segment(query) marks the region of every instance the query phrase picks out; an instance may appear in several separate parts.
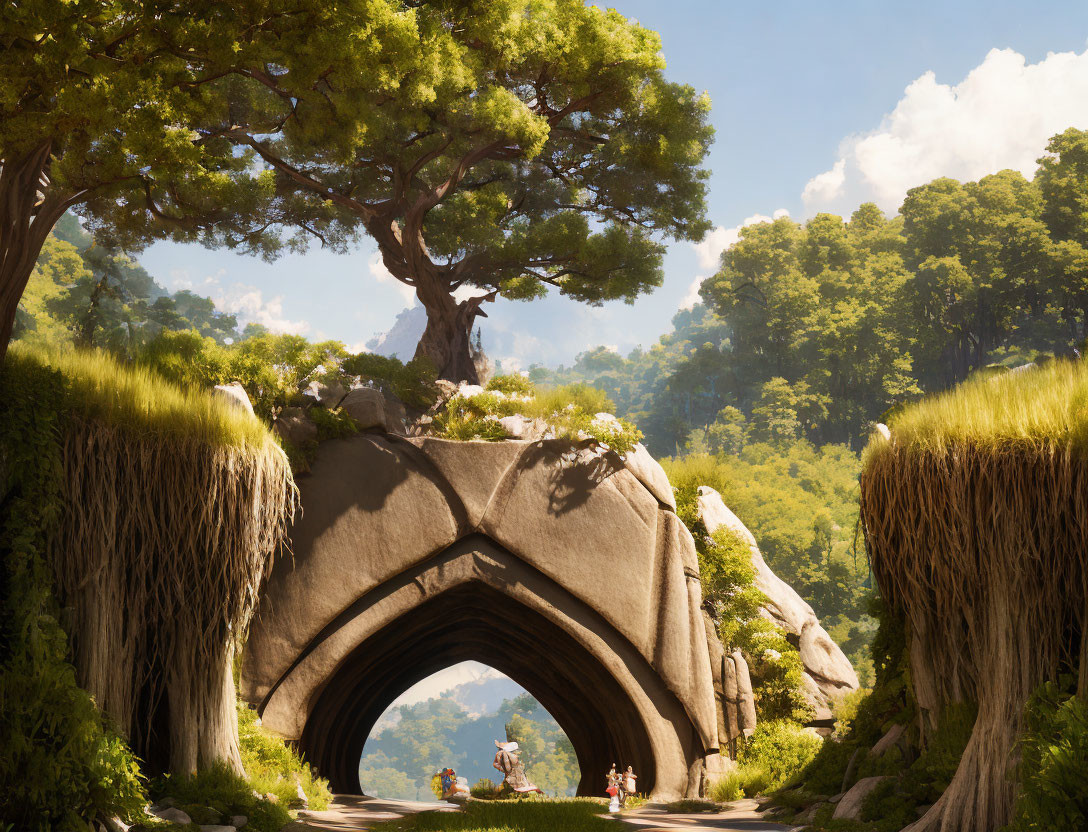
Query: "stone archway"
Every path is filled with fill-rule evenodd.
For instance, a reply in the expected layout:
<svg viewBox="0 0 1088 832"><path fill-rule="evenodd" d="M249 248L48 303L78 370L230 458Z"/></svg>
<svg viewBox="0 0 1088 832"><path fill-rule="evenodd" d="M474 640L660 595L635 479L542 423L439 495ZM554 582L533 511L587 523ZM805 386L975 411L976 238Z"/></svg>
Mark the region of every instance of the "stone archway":
<svg viewBox="0 0 1088 832"><path fill-rule="evenodd" d="M442 667L468 658L484 662L516 679L554 715L574 745L583 775L579 793L599 793L603 774L612 762L634 765L657 798L697 796L703 788L708 757L716 760L718 745L714 694L693 542L675 513L664 472L643 452L623 464L596 459L571 464L561 443L468 443L363 435L322 445L310 475L299 480L304 514L293 531L294 558L281 560L266 583L247 645L242 675L242 695L260 709L265 726L295 741L338 791L358 791L358 758L375 719L401 691Z"/></svg>

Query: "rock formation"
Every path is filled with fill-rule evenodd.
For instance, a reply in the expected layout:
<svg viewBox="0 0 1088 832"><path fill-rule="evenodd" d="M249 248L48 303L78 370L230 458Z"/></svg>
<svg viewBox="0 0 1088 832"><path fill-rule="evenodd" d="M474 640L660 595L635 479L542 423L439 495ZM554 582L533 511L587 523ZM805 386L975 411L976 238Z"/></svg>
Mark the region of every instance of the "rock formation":
<svg viewBox="0 0 1088 832"><path fill-rule="evenodd" d="M710 534L722 527L729 529L748 544L756 572L755 585L769 599L762 611L766 616L783 628L789 638L798 648L804 669L802 676L806 698L815 710L815 720L826 722L832 718L830 706L835 698L858 689L859 684L856 673L851 663L819 623L811 606L773 572L762 557L755 538L743 523L724 503L719 492L702 485L699 489L698 508L700 517ZM735 652L734 661L740 655Z"/></svg>
<svg viewBox="0 0 1088 832"><path fill-rule="evenodd" d="M662 799L699 796L718 757L717 719L694 541L672 508L672 493L663 471L644 450L608 465L591 454L572 464L569 444L557 441L458 442L428 437L404 438L373 432L323 443L300 487L303 512L292 531L293 561L280 561L266 584L246 648L242 676L242 695L261 710L263 725L296 742L338 791L357 789L358 758L373 723L389 703L407 687L440 668L465 659L481 660L518 680L555 716L573 742L584 777L580 793L599 793L601 774L613 761L636 767L647 790Z"/></svg>

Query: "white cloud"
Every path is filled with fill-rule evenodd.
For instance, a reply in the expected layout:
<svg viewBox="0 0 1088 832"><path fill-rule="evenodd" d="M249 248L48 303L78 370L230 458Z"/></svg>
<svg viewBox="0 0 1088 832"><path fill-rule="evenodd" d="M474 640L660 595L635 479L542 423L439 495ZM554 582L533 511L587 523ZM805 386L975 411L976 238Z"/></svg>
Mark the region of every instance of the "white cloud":
<svg viewBox="0 0 1088 832"><path fill-rule="evenodd" d="M239 283L223 288L213 283L210 296L219 311L236 315L242 328L249 323L258 323L277 333L302 335L309 331L310 325L305 321L294 321L285 317L283 307L283 295L266 300L261 290L253 286Z"/></svg>
<svg viewBox="0 0 1088 832"><path fill-rule="evenodd" d="M379 283L390 285L400 294L406 306L411 306L415 301L416 295L413 287L398 280L390 273L384 265L380 252L373 254L368 261L368 271Z"/></svg>
<svg viewBox="0 0 1088 832"><path fill-rule="evenodd" d="M888 213L897 211L908 189L942 176L971 181L1008 167L1030 177L1049 137L1070 127L1088 128L1088 53L1051 53L1039 63L1028 64L1024 56L1010 49L994 49L958 85L939 84L934 73L928 71L906 87L903 97L875 130L843 140L835 166L810 180L802 194L808 214L823 210L848 211L861 202L873 200Z"/></svg>
<svg viewBox="0 0 1088 832"><path fill-rule="evenodd" d="M678 306L682 309L690 309L700 301L699 290L702 283L718 268L722 253L739 241L741 230L747 226L775 220L789 215L789 211L783 207L774 211L771 216L756 214L744 219L739 225L729 228L719 226L710 231L701 242L693 244L697 255L701 273L695 277Z"/></svg>
<svg viewBox="0 0 1088 832"><path fill-rule="evenodd" d="M846 159L839 159L831 169L814 177L806 184L802 197L806 204L819 201L825 202L835 198L841 193L846 179L845 169Z"/></svg>

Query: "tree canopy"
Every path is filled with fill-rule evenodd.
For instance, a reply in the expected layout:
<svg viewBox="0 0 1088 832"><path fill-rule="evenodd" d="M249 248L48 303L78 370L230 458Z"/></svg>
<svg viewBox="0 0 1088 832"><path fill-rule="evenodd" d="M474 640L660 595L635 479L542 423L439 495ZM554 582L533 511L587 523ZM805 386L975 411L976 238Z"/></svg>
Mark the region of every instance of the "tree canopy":
<svg viewBox="0 0 1088 832"><path fill-rule="evenodd" d="M438 0L424 3L360 0L342 7L312 48L249 50L249 67L234 59L220 66L210 58L205 71L258 80L257 86L227 82L233 98L219 120L200 129L202 141L214 146L225 140L253 152L276 174L277 189L304 197L313 215L329 221L321 232L298 214L293 218L333 245L362 230L376 240L385 266L395 278L413 287L428 313L428 326L419 348L446 378L476 380L467 338L482 303L495 298L532 299L552 287L578 301L630 300L661 283L662 235L697 241L706 230L703 159L712 139L707 96L665 79L658 35L617 14L574 0Z"/></svg>

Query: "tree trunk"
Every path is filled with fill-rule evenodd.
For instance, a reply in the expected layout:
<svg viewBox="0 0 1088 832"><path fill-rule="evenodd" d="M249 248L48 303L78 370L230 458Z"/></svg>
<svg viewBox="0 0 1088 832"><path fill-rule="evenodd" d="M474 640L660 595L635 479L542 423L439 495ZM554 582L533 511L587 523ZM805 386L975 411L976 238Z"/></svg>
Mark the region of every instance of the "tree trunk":
<svg viewBox="0 0 1088 832"><path fill-rule="evenodd" d="M459 302L441 285L428 286L421 282L417 286L417 294L427 313L427 325L416 349L415 358L427 358L438 371L438 378L454 382L480 383L470 346L470 335L476 317L486 315L479 308L483 298L472 298Z"/></svg>
<svg viewBox="0 0 1088 832"><path fill-rule="evenodd" d="M18 306L46 238L67 207L65 199L49 191L47 172L50 160L50 142L44 142L21 158L2 161L0 165L0 362L4 357L12 336Z"/></svg>

